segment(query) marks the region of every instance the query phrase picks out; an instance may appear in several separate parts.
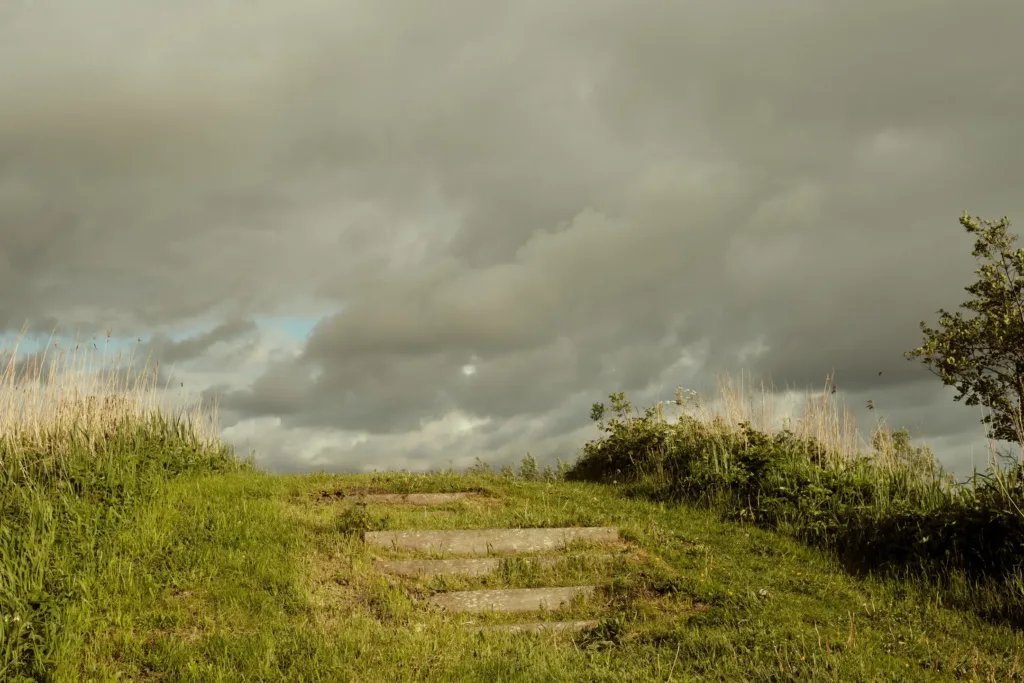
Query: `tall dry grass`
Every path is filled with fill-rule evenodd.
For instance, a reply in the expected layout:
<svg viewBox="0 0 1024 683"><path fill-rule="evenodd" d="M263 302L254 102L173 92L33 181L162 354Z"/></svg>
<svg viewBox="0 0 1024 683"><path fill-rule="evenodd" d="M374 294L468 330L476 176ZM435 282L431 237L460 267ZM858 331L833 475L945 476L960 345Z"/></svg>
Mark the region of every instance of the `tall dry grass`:
<svg viewBox="0 0 1024 683"><path fill-rule="evenodd" d="M873 423L862 425L836 389L833 377L827 374L820 390L781 390L769 381L753 379L741 372L738 377L726 374L716 375L714 395L704 396L692 390L677 389L675 401L661 402L656 406L656 416L663 421L670 419L665 415L664 404L675 404L676 416L685 415L708 428L709 433L726 429L731 431L739 424L748 424L757 431L772 437L786 430L800 441L814 441L823 447L828 467L838 469L859 466L867 462L880 471L893 472L907 469L908 432L894 429L869 400L867 407L876 416ZM1024 461L1024 428L1016 444L1001 444L983 436L986 447L986 468L999 476L1007 464ZM918 442L919 460L913 466L937 477L940 469L931 448ZM779 403L787 404L780 411Z"/></svg>
<svg viewBox="0 0 1024 683"><path fill-rule="evenodd" d="M51 338L41 351L21 352L25 337L23 332L11 346L0 350L4 364L0 379L0 466L9 466L25 457L54 457L65 455L84 444L93 453L120 430L139 428L151 423L155 426L167 421L186 426L191 440L205 447L215 447L219 440L217 408L174 393L159 383L160 367L149 358L138 358L137 347L108 354L110 335L101 349L94 341L69 346Z"/></svg>
<svg viewBox="0 0 1024 683"><path fill-rule="evenodd" d="M779 391L773 384L760 380L755 382L742 372L737 379L730 375L715 375L716 394L710 398L702 396L694 391L677 390L675 402L682 412L703 424L735 426L745 422L754 429L771 436L787 429L802 441L812 439L824 445L837 464L854 461L870 447L874 432L866 440L858 425L855 415L832 389L834 385L831 376L826 376L823 390L802 392L802 411L796 416L789 414L782 415L778 409ZM786 395L797 393L787 390Z"/></svg>

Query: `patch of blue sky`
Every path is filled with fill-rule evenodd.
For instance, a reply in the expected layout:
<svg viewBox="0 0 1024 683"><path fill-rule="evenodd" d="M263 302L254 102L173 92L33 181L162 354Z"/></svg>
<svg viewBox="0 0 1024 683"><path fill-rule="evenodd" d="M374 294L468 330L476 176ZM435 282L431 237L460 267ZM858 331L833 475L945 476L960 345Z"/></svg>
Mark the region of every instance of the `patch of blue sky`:
<svg viewBox="0 0 1024 683"><path fill-rule="evenodd" d="M176 343L195 338L212 331L223 322L215 318L195 321L169 329L153 330L131 336L112 336L108 339L105 334L98 334L94 337L87 335L38 333L22 335L19 330L8 330L0 332L0 351L10 351L17 345L19 355L38 352L57 343L62 348L73 348L77 343L83 346L95 344L97 351L111 356L129 352L140 343L148 343L158 334L165 335ZM281 332L298 342L306 341L318 323L336 313L338 309L329 310L325 307L313 315L263 315L254 317L254 321L261 332Z"/></svg>
<svg viewBox="0 0 1024 683"><path fill-rule="evenodd" d="M56 346L62 349L73 349L77 344L85 347L95 344L97 351L104 351L115 354L129 350L138 343L137 338L126 338L112 337L107 339L105 335L98 335L94 338L90 336L40 333L22 335L18 332L8 331L0 334L0 350L11 351L17 346L18 355L31 354L43 351L48 347L52 350Z"/></svg>
<svg viewBox="0 0 1024 683"><path fill-rule="evenodd" d="M324 317L318 316L292 316L279 315L275 316L258 316L255 321L261 331L274 330L282 331L298 342L307 340L316 326Z"/></svg>

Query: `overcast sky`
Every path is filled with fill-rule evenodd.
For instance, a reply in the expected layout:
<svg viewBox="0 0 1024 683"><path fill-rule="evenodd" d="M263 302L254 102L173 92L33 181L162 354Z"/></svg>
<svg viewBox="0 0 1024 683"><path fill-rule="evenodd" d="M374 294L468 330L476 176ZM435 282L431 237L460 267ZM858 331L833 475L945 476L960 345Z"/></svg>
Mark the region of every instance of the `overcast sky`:
<svg viewBox="0 0 1024 683"><path fill-rule="evenodd" d="M274 471L413 469L520 458L529 449L543 461L569 457L593 434L588 406L621 389L641 404L672 398L676 385L708 389L716 371L770 376L779 385L817 388L833 369L842 398L858 410L870 398L893 426L911 428L957 471L985 458L978 412L956 404L937 379L901 355L920 342L919 322L962 302L975 265L959 214L1024 219L1024 4L1018 0L618 0L189 0L0 0L0 317L6 329L114 330L115 340L139 338L192 391L220 394L225 434Z"/></svg>

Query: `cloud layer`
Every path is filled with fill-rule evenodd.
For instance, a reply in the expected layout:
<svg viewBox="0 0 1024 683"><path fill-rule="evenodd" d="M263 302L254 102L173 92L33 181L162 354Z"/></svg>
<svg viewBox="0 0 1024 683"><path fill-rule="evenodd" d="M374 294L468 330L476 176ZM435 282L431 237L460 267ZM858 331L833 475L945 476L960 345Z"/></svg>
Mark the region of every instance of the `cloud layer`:
<svg viewBox="0 0 1024 683"><path fill-rule="evenodd" d="M794 387L817 386L830 371L851 401L875 400L891 417L947 444L946 463L963 466L966 444L981 437L976 415L952 403L935 378L900 355L919 341L918 321L960 302L971 275L970 241L955 222L963 209L985 216L1023 216L1024 85L1022 81L1024 5L1013 1L665 2L591 0L504 3L323 0L156 3L98 0L85 5L39 0L7 6L0 14L0 316L6 327L116 329L126 337L145 336L152 351L197 389L220 393L228 434L251 441L269 466L286 470L445 465L449 460L516 457L526 451L567 458L586 436L588 404L622 388L645 400L670 397L677 384L706 386L715 372L746 370ZM277 315L324 317L304 340L255 322Z"/></svg>

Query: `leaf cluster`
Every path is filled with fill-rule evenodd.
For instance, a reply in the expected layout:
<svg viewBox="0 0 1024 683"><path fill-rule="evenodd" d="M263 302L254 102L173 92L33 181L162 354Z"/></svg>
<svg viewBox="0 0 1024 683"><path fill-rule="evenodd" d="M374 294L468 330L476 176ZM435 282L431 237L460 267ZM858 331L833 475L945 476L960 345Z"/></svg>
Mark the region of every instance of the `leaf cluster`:
<svg viewBox="0 0 1024 683"><path fill-rule="evenodd" d="M963 311L950 312L940 308L937 328L921 322L924 344L904 354L908 359L921 361L948 386L957 388L955 399L971 406L982 406L989 410L981 420L987 425L990 438L1018 443L1024 442L1024 422L1021 415L1024 402L1024 248L1014 248L1017 237L1009 232L1010 221L1005 217L997 221L984 220L964 214L959 220L965 231L977 237L972 254L981 262L976 271L977 281L965 289L972 297L960 305Z"/></svg>

